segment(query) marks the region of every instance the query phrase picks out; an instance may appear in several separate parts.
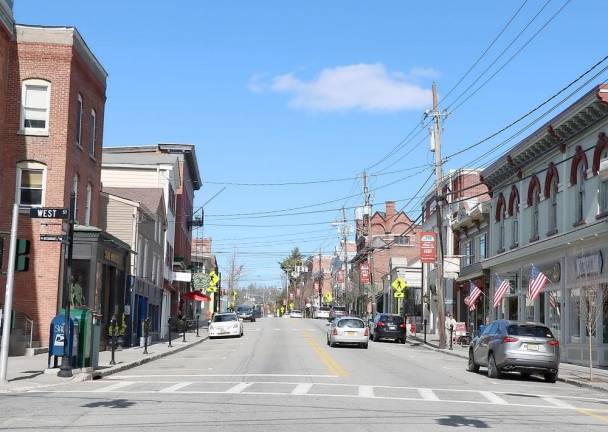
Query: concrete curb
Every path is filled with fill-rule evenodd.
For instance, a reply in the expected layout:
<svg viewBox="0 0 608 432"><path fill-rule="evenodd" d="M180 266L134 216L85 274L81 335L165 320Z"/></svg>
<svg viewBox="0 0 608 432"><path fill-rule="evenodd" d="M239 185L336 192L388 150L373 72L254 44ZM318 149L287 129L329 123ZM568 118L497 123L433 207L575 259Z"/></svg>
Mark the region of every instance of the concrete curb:
<svg viewBox="0 0 608 432"><path fill-rule="evenodd" d="M165 352L149 355L133 361L118 365L105 369L80 374L72 379L73 382L77 382L95 379L99 379L139 366L184 350L197 345L207 340L209 336L201 336L199 339L181 346L177 346Z"/></svg>
<svg viewBox="0 0 608 432"><path fill-rule="evenodd" d="M586 383L576 380L569 378L564 378L558 375L557 381L562 382L579 387L583 388L587 388L608 393L608 389L592 384ZM417 342L421 342L421 346L433 351L440 352L444 354L450 355L468 360L468 355L459 354L452 351L439 349L437 346L428 342L425 344L423 340L419 338L414 336L410 336L410 339L416 340Z"/></svg>

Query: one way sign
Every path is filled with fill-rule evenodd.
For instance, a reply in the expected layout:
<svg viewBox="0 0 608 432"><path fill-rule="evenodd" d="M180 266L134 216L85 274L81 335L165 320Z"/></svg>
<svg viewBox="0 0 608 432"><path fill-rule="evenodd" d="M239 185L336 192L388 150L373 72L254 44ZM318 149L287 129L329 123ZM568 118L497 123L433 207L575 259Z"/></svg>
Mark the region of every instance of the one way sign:
<svg viewBox="0 0 608 432"><path fill-rule="evenodd" d="M56 219L69 219L69 209L61 208L30 208L30 217L33 218Z"/></svg>

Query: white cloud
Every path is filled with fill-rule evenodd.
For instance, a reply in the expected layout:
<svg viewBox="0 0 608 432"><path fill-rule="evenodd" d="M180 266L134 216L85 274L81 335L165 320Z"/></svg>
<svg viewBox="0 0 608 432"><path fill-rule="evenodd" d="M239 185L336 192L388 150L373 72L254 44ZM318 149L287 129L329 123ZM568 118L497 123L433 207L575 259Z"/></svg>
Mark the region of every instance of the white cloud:
<svg viewBox="0 0 608 432"><path fill-rule="evenodd" d="M411 69L409 75L413 77L433 79L436 79L440 77L440 72L433 68L417 67Z"/></svg>
<svg viewBox="0 0 608 432"><path fill-rule="evenodd" d="M431 101L431 90L409 81L406 75L399 73L388 73L383 64L356 64L323 69L315 80L308 81L302 80L292 73L278 76L273 79L269 87L273 92L287 93L291 95L289 106L296 108L300 108L318 111L333 111L357 109L364 111L387 111L416 110L427 107ZM254 86L255 89L262 89L262 86Z"/></svg>
<svg viewBox="0 0 608 432"><path fill-rule="evenodd" d="M249 80L247 87L249 90L255 93L261 93L265 90L265 86L263 82L263 75L261 74L254 74Z"/></svg>

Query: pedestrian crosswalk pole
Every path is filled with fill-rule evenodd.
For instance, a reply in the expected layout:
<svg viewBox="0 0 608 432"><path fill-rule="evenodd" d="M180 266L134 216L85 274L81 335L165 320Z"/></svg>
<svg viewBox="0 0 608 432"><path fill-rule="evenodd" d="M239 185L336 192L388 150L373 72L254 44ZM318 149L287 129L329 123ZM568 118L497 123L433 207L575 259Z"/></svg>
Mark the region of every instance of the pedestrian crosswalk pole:
<svg viewBox="0 0 608 432"><path fill-rule="evenodd" d="M6 383L10 334L12 309L12 302L14 282L15 263L16 257L17 231L19 212L19 205L15 203L13 207L11 231L9 250L9 254L5 295L4 310L2 316L3 322L0 355L0 383Z"/></svg>

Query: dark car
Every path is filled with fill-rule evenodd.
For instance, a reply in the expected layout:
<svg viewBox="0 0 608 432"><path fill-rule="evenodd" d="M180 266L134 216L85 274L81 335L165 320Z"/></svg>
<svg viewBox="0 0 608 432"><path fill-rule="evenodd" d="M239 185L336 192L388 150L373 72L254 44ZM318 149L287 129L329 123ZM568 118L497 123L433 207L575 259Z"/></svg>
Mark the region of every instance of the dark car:
<svg viewBox="0 0 608 432"><path fill-rule="evenodd" d="M331 321L335 319L335 318L339 318L345 316L346 316L346 307L344 306L334 306L336 305L332 306L329 313L329 318L327 318Z"/></svg>
<svg viewBox="0 0 608 432"><path fill-rule="evenodd" d="M483 328L481 334L473 339L470 345L469 351L468 370L476 373L480 366L486 366L489 378L499 378L502 372L518 372L525 377L535 373L542 374L547 382L554 383L557 379L560 355L559 348L559 342L548 327L540 323L503 320L498 320Z"/></svg>
<svg viewBox="0 0 608 432"><path fill-rule="evenodd" d="M391 339L399 342L403 344L406 340L406 326L403 317L395 314L380 313L375 316L373 320L370 320L369 327L370 331L369 336L375 343L381 339Z"/></svg>
<svg viewBox="0 0 608 432"><path fill-rule="evenodd" d="M252 322L255 322L256 318L255 317L255 313L254 309L250 306L246 305L241 305L243 306L238 306L236 312L239 318L243 320L248 320Z"/></svg>

